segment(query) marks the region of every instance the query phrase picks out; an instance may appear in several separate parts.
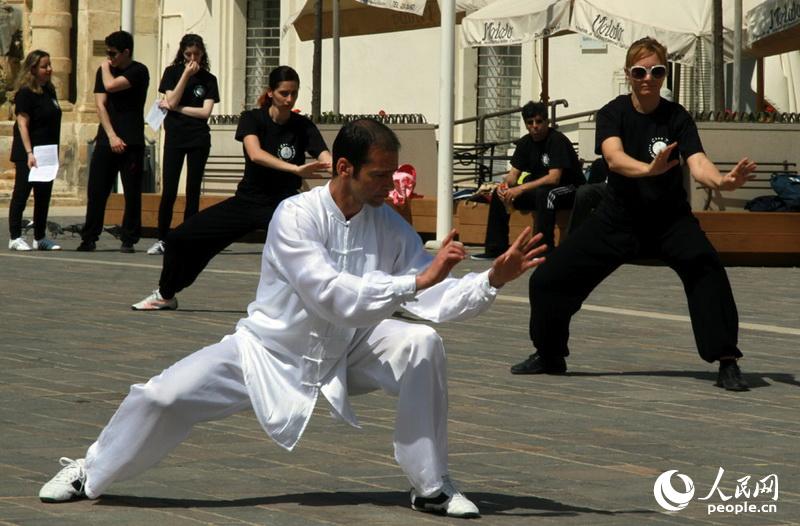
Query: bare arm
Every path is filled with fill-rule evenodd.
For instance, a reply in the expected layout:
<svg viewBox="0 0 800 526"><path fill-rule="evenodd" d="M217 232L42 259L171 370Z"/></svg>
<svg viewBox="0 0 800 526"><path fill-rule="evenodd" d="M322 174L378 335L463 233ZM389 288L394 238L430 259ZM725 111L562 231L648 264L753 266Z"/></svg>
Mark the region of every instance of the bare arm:
<svg viewBox="0 0 800 526"><path fill-rule="evenodd" d="M29 168L37 166L33 151L33 147L30 138L29 128L30 118L28 114L24 113L18 113L16 116L16 123L17 123L21 139L27 154L27 164Z"/></svg>
<svg viewBox="0 0 800 526"><path fill-rule="evenodd" d="M110 67L110 63L107 59L100 66L103 85L106 92L108 93L112 93L125 90L131 87L130 81L122 75L115 77L111 74Z"/></svg>
<svg viewBox="0 0 800 526"><path fill-rule="evenodd" d="M715 190L734 190L740 187L750 180L756 177L751 173L758 167L749 158L742 158L732 170L723 176L709 158L703 152L699 152L692 155L687 160L687 164L691 175L701 184Z"/></svg>
<svg viewBox="0 0 800 526"><path fill-rule="evenodd" d="M544 261L544 257L539 257L546 249L546 245L538 245L542 238L542 234L531 237L531 227L526 227L520 234L505 253L496 258L488 275L489 282L492 287L498 288L520 276L528 270L535 267ZM453 228L442 242L442 245L431 263L415 277L416 292L421 291L443 281L457 264L466 258L466 252L462 243L454 240L457 231Z"/></svg>
<svg viewBox="0 0 800 526"><path fill-rule="evenodd" d="M109 139L109 143L111 148L114 153L121 153L126 149L126 144L116 134L111 123L107 108L107 93L95 93L95 102L100 123Z"/></svg>
<svg viewBox="0 0 800 526"><path fill-rule="evenodd" d="M210 117L214 104L215 104L213 99L205 99L202 107L180 106L174 107L174 111L190 117L206 120ZM167 91L167 96L173 92Z"/></svg>
<svg viewBox="0 0 800 526"><path fill-rule="evenodd" d="M199 64L193 61L186 64L176 85L172 90L166 90L164 101L168 109L178 111L180 101L183 96L188 80L200 70ZM195 116L188 113L180 112L190 116Z"/></svg>
<svg viewBox="0 0 800 526"><path fill-rule="evenodd" d="M553 168L548 171L548 174L535 180L524 183L520 185L510 185L511 187L504 190L498 190L498 195L506 205L512 205L514 200L524 193L531 191L540 186L545 185L558 185L563 171L561 168Z"/></svg>
<svg viewBox="0 0 800 526"><path fill-rule="evenodd" d="M317 161L311 162L300 166L284 161L262 149L258 137L251 134L244 137L243 141L246 153L252 162L270 168L297 175L302 178L313 178L315 172L319 171L330 170L331 165L330 160L330 155L327 151L320 155ZM327 154L328 161L322 161L323 154Z"/></svg>
<svg viewBox="0 0 800 526"><path fill-rule="evenodd" d="M625 153L621 139L615 136L605 139L601 146L602 153L611 171L629 178L635 178L648 177L663 174L680 162L677 159L669 160L671 154L677 146L677 143L672 143L657 154L653 161L649 164L637 160Z"/></svg>
<svg viewBox="0 0 800 526"><path fill-rule="evenodd" d="M504 181L508 186L512 186L516 185L518 180L522 173L520 170L512 166L509 171L505 177Z"/></svg>

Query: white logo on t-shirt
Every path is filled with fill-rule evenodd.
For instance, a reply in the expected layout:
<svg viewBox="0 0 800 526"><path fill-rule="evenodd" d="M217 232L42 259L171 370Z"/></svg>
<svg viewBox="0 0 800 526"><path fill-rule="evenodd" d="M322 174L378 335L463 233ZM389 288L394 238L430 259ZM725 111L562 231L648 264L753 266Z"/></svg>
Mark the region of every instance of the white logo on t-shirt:
<svg viewBox="0 0 800 526"><path fill-rule="evenodd" d="M543 153L541 157L542 166L547 167L549 166L549 160L550 162L549 156L547 153Z"/></svg>
<svg viewBox="0 0 800 526"><path fill-rule="evenodd" d="M663 150L667 147L669 143L669 139L661 136L657 136L650 139L649 146L649 152L652 158L654 158Z"/></svg>
<svg viewBox="0 0 800 526"><path fill-rule="evenodd" d="M196 98L201 98L205 95L206 91L205 87L202 85L198 85L193 89L193 93Z"/></svg>
<svg viewBox="0 0 800 526"><path fill-rule="evenodd" d="M283 160L287 161L293 159L295 155L295 149L293 145L289 144L281 144L279 148L279 157Z"/></svg>

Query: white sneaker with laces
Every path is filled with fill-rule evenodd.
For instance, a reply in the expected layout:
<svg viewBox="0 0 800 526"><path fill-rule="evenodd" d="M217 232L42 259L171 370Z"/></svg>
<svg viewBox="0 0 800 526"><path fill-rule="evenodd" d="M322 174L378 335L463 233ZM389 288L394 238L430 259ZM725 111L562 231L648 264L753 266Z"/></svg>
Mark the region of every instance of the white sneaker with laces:
<svg viewBox="0 0 800 526"><path fill-rule="evenodd" d="M57 251L61 250L61 246L57 244L53 241L47 238L43 238L39 240L34 240L33 245L33 250L53 251Z"/></svg>
<svg viewBox="0 0 800 526"><path fill-rule="evenodd" d="M134 304L131 306L132 310L143 311L166 310L176 310L178 307L178 302L176 296L170 299L166 299L161 296L160 292L157 288L148 296L139 302Z"/></svg>
<svg viewBox="0 0 800 526"><path fill-rule="evenodd" d="M161 240L157 240L147 251L147 255L164 255L164 242Z"/></svg>
<svg viewBox="0 0 800 526"><path fill-rule="evenodd" d="M414 488L411 491L411 506L414 510L441 514L453 517L462 518L475 518L480 517L480 513L476 505L457 489L451 480L448 474L442 477L443 484L440 490L437 494L427 497L419 496Z"/></svg>
<svg viewBox="0 0 800 526"><path fill-rule="evenodd" d="M50 503L57 502L62 502L82 498L86 498L85 485L87 476L85 470L85 460L81 459L73 460L66 457L61 457L59 462L63 467L55 476L42 487L39 493L39 497L41 501Z"/></svg>
<svg viewBox="0 0 800 526"><path fill-rule="evenodd" d="M20 251L28 251L32 250L30 246L22 236L18 238L9 240L9 250Z"/></svg>

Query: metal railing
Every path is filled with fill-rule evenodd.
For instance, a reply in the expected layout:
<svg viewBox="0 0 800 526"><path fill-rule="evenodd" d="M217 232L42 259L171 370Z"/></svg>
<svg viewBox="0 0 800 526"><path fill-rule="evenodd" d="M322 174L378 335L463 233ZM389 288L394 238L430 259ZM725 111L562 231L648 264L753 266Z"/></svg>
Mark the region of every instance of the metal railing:
<svg viewBox="0 0 800 526"><path fill-rule="evenodd" d="M369 118L387 124L426 124L427 121L424 115L420 113L408 114L387 114L383 113L373 114L345 114L323 113L318 120L315 121L316 124L343 124L364 118ZM238 124L240 114L230 115L212 115L209 119L209 125L228 124ZM304 116L311 118L310 114Z"/></svg>
<svg viewBox="0 0 800 526"><path fill-rule="evenodd" d="M522 107L507 109L481 115L455 120L453 125L459 125L472 123L476 123L477 127L476 139L476 143L484 143L486 122L489 119L521 112ZM562 105L566 108L570 105L566 99L556 99L546 103L550 108L550 120L553 124L557 122L557 117L556 110L557 106ZM438 128L438 124L436 124L434 128Z"/></svg>
<svg viewBox="0 0 800 526"><path fill-rule="evenodd" d="M476 143L455 143L453 160L454 182L454 187L467 186L478 186L506 173L506 163L512 158L506 151L517 141L493 142L484 142L485 123L489 119L520 112L522 107L489 113L484 115L465 118L454 121L454 125L476 123ZM550 112L550 121L556 129L560 123L571 120L585 118L592 119L598 110L592 110L557 116L556 106L570 107L566 99L557 99L549 102ZM498 163L502 163L502 170L494 169Z"/></svg>

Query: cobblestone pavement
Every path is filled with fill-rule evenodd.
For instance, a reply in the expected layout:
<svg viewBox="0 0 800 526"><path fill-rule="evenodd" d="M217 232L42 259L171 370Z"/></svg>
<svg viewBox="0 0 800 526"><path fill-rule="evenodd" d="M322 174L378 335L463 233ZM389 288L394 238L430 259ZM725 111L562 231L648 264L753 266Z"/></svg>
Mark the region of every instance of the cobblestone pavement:
<svg viewBox="0 0 800 526"><path fill-rule="evenodd" d="M491 312L470 321L439 325L449 355L451 473L484 514L475 523L491 525L800 524L800 269L729 268L741 320L742 369L753 390L734 394L713 387L717 368L700 360L695 350L681 283L669 268L628 265L619 270L591 295L572 325L570 369L566 376L510 376L508 367L529 354L527 278L505 287ZM74 253L79 238L59 238L66 250L59 253L18 253L0 249L0 525L202 524L355 525L459 524L463 521L413 512L408 505L408 483L392 458L393 400L379 392L353 399L363 430L352 429L331 419L323 401L296 451L287 453L267 439L250 411L200 426L166 460L137 478L116 484L99 500L46 505L37 500L38 488L57 471L59 456L81 457L133 383L141 382L187 354L229 334L255 293L261 246L239 243L216 258L194 285L179 295L181 310L164 313L133 313L128 306L146 295L157 283L161 259L143 253L153 240L142 240L135 255L119 254L119 243L104 233L96 253ZM668 469L692 478L695 494L684 510L668 514L654 501L654 481ZM776 504L772 513L708 512L708 506L745 504ZM778 499L752 493L759 481L771 474L778 476ZM458 272L485 269L489 264L467 261ZM740 484L750 495L736 495L737 480L751 477ZM683 493L685 485L674 475L670 484ZM711 491L720 468L724 469L717 491ZM64 225L81 219L52 217Z"/></svg>

